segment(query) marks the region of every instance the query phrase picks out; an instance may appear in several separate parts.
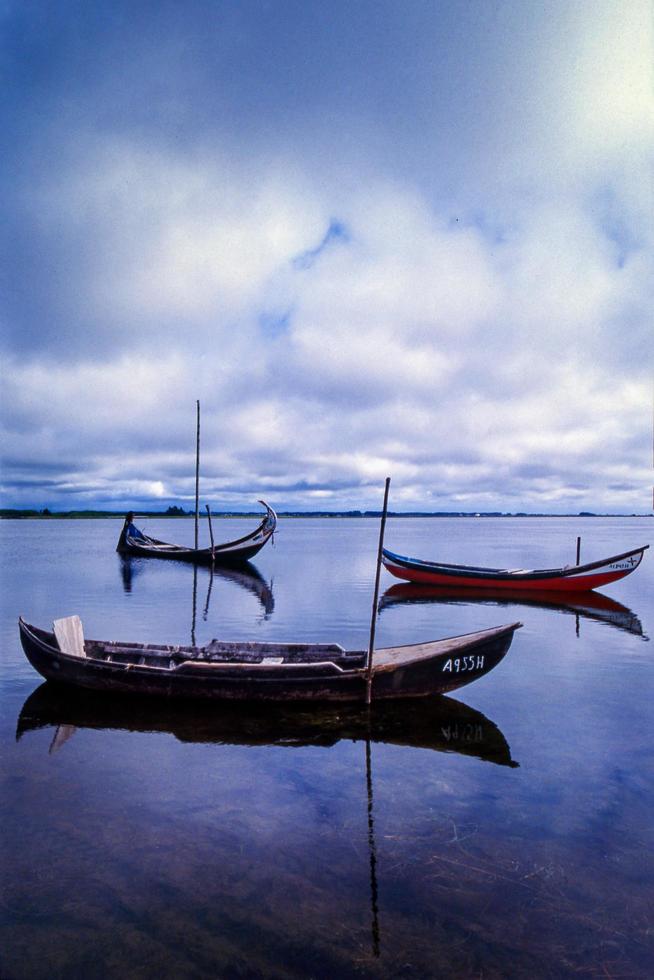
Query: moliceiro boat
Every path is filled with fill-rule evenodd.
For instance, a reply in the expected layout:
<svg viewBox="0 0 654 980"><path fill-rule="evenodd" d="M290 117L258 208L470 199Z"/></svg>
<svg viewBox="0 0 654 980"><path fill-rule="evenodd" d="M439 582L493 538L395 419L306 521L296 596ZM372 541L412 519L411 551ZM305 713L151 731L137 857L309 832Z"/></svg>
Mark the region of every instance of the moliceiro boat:
<svg viewBox="0 0 654 980"><path fill-rule="evenodd" d="M432 562L408 557L383 549L382 560L387 570L396 577L415 583L456 588L491 588L495 590L586 591L601 587L626 576L638 567L649 544L639 548L605 559L589 563L542 570L518 569L500 569Z"/></svg>
<svg viewBox="0 0 654 980"><path fill-rule="evenodd" d="M116 550L123 555L128 556L174 560L206 565L237 565L247 562L257 554L271 538L276 528L277 517L273 509L265 501L260 500L266 511L261 523L250 533L238 539L206 548L197 549L169 543L150 537L135 529L132 523L133 514L128 514L119 538Z"/></svg>
<svg viewBox="0 0 654 980"><path fill-rule="evenodd" d="M21 644L30 663L46 679L87 689L201 700L281 701L366 701L368 674L367 651L347 651L337 644L305 643L229 642L214 640L202 647L85 640L78 615L55 621L52 633L19 620ZM440 640L374 650L371 671L372 700L421 697L453 691L488 673L501 661L509 648L515 631L523 624L516 623Z"/></svg>

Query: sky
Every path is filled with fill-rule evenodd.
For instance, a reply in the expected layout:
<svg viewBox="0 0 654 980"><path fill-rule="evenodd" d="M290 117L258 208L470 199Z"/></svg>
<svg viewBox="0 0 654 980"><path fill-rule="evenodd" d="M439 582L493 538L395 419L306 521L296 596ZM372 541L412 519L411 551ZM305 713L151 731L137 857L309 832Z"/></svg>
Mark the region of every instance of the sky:
<svg viewBox="0 0 654 980"><path fill-rule="evenodd" d="M391 476L391 510L553 513L651 513L653 480L652 321L654 302L652 151L654 147L653 4L648 0L178 0L0 0L0 177L2 184L0 356L2 367L0 506L69 510L194 508L196 400L201 404L201 502L217 510L252 510L261 496L281 511L380 509L385 476Z"/></svg>

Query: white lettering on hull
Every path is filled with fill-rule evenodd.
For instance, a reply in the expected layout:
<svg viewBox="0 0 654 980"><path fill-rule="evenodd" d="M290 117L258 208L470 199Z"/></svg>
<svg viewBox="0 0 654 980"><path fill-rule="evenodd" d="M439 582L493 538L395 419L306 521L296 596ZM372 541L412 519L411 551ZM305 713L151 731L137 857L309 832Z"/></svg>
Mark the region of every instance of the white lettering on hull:
<svg viewBox="0 0 654 980"><path fill-rule="evenodd" d="M459 673L476 670L480 670L484 668L484 655L471 655L458 658L451 658L447 660L442 669L442 672Z"/></svg>

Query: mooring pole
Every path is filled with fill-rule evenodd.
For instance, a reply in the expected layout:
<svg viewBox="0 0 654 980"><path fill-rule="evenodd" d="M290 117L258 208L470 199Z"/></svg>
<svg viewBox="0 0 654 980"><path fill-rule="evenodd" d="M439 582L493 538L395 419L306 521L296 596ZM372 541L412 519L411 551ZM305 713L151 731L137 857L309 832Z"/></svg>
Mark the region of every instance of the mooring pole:
<svg viewBox="0 0 654 980"><path fill-rule="evenodd" d="M198 536L199 514L199 467L200 445L200 401L197 399L197 414L196 437L196 464L195 487L195 527L194 546L197 551L198 548Z"/></svg>
<svg viewBox="0 0 654 980"><path fill-rule="evenodd" d="M576 548L576 564L578 567L580 563L581 543L581 537L577 535Z"/></svg>
<svg viewBox="0 0 654 980"><path fill-rule="evenodd" d="M367 663L367 680L366 703L370 706L372 693L372 678L373 656L379 587L384 534L387 512L388 498L390 482L390 477L386 477L383 507L380 529L374 593L372 608L371 624Z"/></svg>
<svg viewBox="0 0 654 980"><path fill-rule="evenodd" d="M212 557L212 561L215 561L214 544L214 539L212 527L211 515L209 506L207 503L206 507L208 518L209 531L210 535L211 547Z"/></svg>

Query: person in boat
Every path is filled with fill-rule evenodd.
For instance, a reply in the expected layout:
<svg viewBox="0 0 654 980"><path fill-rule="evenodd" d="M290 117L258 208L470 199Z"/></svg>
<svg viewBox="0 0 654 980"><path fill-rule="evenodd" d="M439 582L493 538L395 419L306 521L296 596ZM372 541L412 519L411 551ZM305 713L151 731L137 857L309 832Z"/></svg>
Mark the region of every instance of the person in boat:
<svg viewBox="0 0 654 980"><path fill-rule="evenodd" d="M124 536L127 538L131 538L145 540L145 535L133 524L134 516L133 511L126 514L124 529Z"/></svg>

